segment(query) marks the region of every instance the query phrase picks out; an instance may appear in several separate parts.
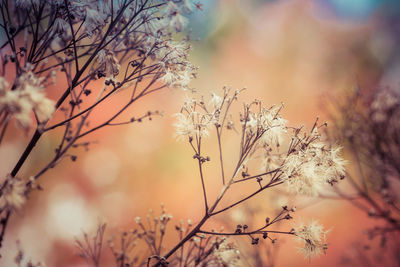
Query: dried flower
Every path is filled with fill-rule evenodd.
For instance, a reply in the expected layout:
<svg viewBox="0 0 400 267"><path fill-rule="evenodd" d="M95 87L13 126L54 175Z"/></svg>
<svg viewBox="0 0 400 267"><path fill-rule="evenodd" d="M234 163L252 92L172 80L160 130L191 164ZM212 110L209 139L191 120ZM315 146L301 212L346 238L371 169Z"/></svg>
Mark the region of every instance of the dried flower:
<svg viewBox="0 0 400 267"><path fill-rule="evenodd" d="M195 76L196 68L188 61L187 57L190 47L185 41L177 42L168 41L164 43L163 41L164 45L155 50L155 55L164 71L164 75L160 78L166 85L176 87L180 87L184 90L188 88L188 84Z"/></svg>
<svg viewBox="0 0 400 267"><path fill-rule="evenodd" d="M327 231L324 231L323 226L316 221L312 221L309 225L302 224L297 227L295 231L296 238L298 242L303 244L305 247L300 248L300 252L304 254L305 258L311 259L311 258L319 255L326 252L327 249L326 236Z"/></svg>
<svg viewBox="0 0 400 267"><path fill-rule="evenodd" d="M101 27L105 24L105 22L100 13L96 9L92 8L87 8L86 11L86 16L83 25L85 31L90 39L95 32L95 31Z"/></svg>
<svg viewBox="0 0 400 267"><path fill-rule="evenodd" d="M346 161L339 157L340 147L336 147L329 149L322 143L316 142L317 143L312 143L299 150L292 153L286 158L282 166L283 175L282 179L286 182L289 190L296 193L309 196L317 196L320 189L326 183L332 184L345 176L345 172L344 165Z"/></svg>
<svg viewBox="0 0 400 267"><path fill-rule="evenodd" d="M282 141L282 135L287 132L286 127L286 120L282 119L279 114L281 107L271 107L270 109L264 108L258 113L256 113L249 111L249 114L247 114L247 119L241 122L246 125L246 130L249 135L261 135L260 141L263 145L274 146L279 146ZM256 100L254 103L258 103Z"/></svg>
<svg viewBox="0 0 400 267"><path fill-rule="evenodd" d="M195 100L192 102L186 102L184 107L181 113L175 114L178 121L174 124L176 131L176 136L180 139L186 136L193 137L197 136L200 137L205 137L209 135L209 128L214 124L215 120L215 115L205 112L199 112L195 109L197 105Z"/></svg>
<svg viewBox="0 0 400 267"><path fill-rule="evenodd" d="M178 32L182 31L183 27L187 24L187 20L182 14L179 8L173 1L169 1L166 9L165 12L169 18L170 22L170 26L174 28ZM184 6L187 8L188 5Z"/></svg>
<svg viewBox="0 0 400 267"><path fill-rule="evenodd" d="M69 32L70 30L70 28L69 23L62 18L59 17L55 19L54 24L52 28L52 32L55 34L62 35Z"/></svg>
<svg viewBox="0 0 400 267"><path fill-rule="evenodd" d="M0 206L1 208L18 209L24 204L26 199L25 194L26 187L24 181L19 178L15 177L10 176L12 175L7 175L5 184L1 192L0 201Z"/></svg>
<svg viewBox="0 0 400 267"><path fill-rule="evenodd" d="M96 57L97 62L99 66L99 71L103 72L104 76L108 78L112 78L116 76L119 72L120 66L117 59L112 51L103 49L103 50L99 51Z"/></svg>
<svg viewBox="0 0 400 267"><path fill-rule="evenodd" d="M41 122L50 118L54 111L54 102L46 97L43 92L44 88L42 84L43 78L37 78L31 71L27 71L17 78L15 90L11 90L5 91L4 87L8 84L3 81L0 93L0 110L5 110L12 114L14 117L23 128L28 128L31 122L30 114L33 109Z"/></svg>
<svg viewBox="0 0 400 267"><path fill-rule="evenodd" d="M176 115L177 121L174 125L176 129L176 136L179 138L181 138L185 136L195 136L196 132L196 126L195 126L191 117L192 116L186 116L185 114L181 113L174 114Z"/></svg>
<svg viewBox="0 0 400 267"><path fill-rule="evenodd" d="M233 243L227 243L229 242L225 239L213 252L213 259L210 263L209 261L209 266L239 266L240 253L239 251Z"/></svg>
<svg viewBox="0 0 400 267"><path fill-rule="evenodd" d="M214 109L218 109L220 108L223 101L222 97L214 93L211 94L210 104Z"/></svg>

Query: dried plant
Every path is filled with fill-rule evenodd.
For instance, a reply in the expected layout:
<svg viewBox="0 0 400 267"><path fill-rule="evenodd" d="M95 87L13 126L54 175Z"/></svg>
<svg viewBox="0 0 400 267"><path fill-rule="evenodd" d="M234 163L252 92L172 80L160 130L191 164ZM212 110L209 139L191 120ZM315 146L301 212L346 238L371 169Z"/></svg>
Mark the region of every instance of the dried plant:
<svg viewBox="0 0 400 267"><path fill-rule="evenodd" d="M340 147L330 147L322 141L319 129L327 124L318 125L318 119L310 131L306 132L303 127L295 128L287 126L280 114L283 105L264 108L258 99L249 104L244 104L243 109L236 119L231 112L242 90L234 91L225 87L220 95L213 93L209 99L202 96L186 99L180 113L176 114L176 135L179 140L187 140L194 153L193 158L197 163L203 193L204 213L199 222L194 225L190 219L186 224L181 220L175 227L180 239L172 248L168 249L163 244L169 222L173 216L167 214L163 206L160 217L155 217L151 210L144 221L140 216L135 219L139 228L124 233L108 242L118 266L234 266L243 264L240 260L240 253L235 246L224 239L228 237L246 236L254 247L266 239L274 244L278 234L292 235L300 244L299 250L308 259L325 252L327 248L326 237L327 231L315 220L307 224L301 224L287 231L282 231L272 228L279 224L292 219L297 208L284 206L271 217L266 217L264 224L252 230L247 224L239 224L231 231L207 229L206 224L217 215L227 214L239 205L247 202L255 196L274 187L286 185L289 192L310 196L316 196L324 185L332 185L344 177L344 161L339 155ZM205 167L212 160L205 152L207 148L204 141L214 130L216 134L215 145L218 149L218 165L221 172L210 179L220 179L220 193L216 196L214 201L210 201L211 197L206 185ZM224 137L229 134L236 134L238 138L238 158L232 170L227 169L224 160ZM228 204L220 205L229 190L245 183L253 183L259 188L235 201L228 200ZM258 258L259 263L263 264L263 258ZM81 253L88 258L89 253ZM91 250L87 244L87 251Z"/></svg>
<svg viewBox="0 0 400 267"><path fill-rule="evenodd" d="M371 90L356 88L341 99L336 106L337 114L335 118L336 133L345 145L355 164L355 170L348 176L352 191L350 192L343 188L337 188L339 195L343 198L348 200L364 212L368 217L376 220L375 227L365 230L370 238L379 237L383 246L387 239L396 235L400 232L400 194L400 125L399 121L400 111L400 92L386 88L378 88Z"/></svg>
<svg viewBox="0 0 400 267"><path fill-rule="evenodd" d="M269 195L267 200L263 198L263 202L247 202L239 207L231 211L228 216L223 216L220 220L226 228L234 227L238 225L243 225L243 222L248 222L255 225L267 213L279 213L283 206L289 206L286 197L280 192L275 192ZM256 244L248 245L248 242L242 242L244 236L235 238L242 260L243 258L243 266L260 266L271 267L276 266L279 250L284 240L269 242L259 242ZM281 223L285 227L286 220L284 220L279 222L275 223L275 227L279 227Z"/></svg>
<svg viewBox="0 0 400 267"><path fill-rule="evenodd" d="M140 218L136 219L140 229L122 234L120 250L113 250L119 266L123 266L119 259L129 266L144 261L142 252L139 257L127 257L131 248L135 246L138 239L145 241L147 247L148 265L165 266L169 264L185 266L196 266L200 263L183 254L192 251L196 244L195 238L212 237L246 236L252 245L256 245L264 239L276 242L276 236L281 234L294 236L301 244L300 251L309 259L327 251L326 230L318 222L312 221L306 225L302 224L287 231L275 230L274 226L279 222L291 220L295 211L295 207L284 206L273 216L265 218L264 224L252 229L246 224L239 224L230 231L219 231L206 229L207 222L218 215L224 214L261 193L278 186L286 186L290 192L302 195L315 196L324 185L332 185L344 177L344 161L339 155L340 147L330 147L323 142L319 130L324 124L318 126L317 120L309 133L303 127L295 128L287 126L280 114L283 105L264 108L258 100L244 106L238 117L233 116L231 112L242 90L232 90L224 87L222 95L213 93L209 100L202 96L186 99L180 113L176 114L177 121L175 125L178 139L187 141L194 153L193 158L197 163L203 196L204 212L199 222L195 224L189 223L185 230L182 223L176 227L180 235L180 240L170 249L163 248L162 242L167 224L170 218L164 210L159 218L147 217L148 228ZM217 160L220 172L207 180L205 169L210 161L204 141L214 131L216 135L215 145L218 149L219 156ZM237 145L238 157L233 169L227 169L224 160L224 137L240 130ZM254 183L253 191L246 195L242 195L236 200L226 200L227 204L222 202L228 191L234 187L239 187L246 183ZM210 179L219 179L220 193L212 198L205 182ZM233 266L221 264L217 266Z"/></svg>
<svg viewBox="0 0 400 267"><path fill-rule="evenodd" d="M118 120L120 115L129 111L129 107L143 98L168 86L173 86L187 89L189 81L195 76L196 68L186 59L189 49L188 38L179 41L174 36L174 32L182 30L186 21L184 15L202 6L186 1L148 0L22 0L12 1L2 0L0 4L0 25L1 35L7 37L0 47L0 144L6 136L12 122L15 121L20 130L29 133L29 129L36 128L30 140L10 174L1 179L0 194L0 247L4 237L7 224L12 213L23 205L31 191L40 187L37 181L44 173L53 168L63 159L68 158L75 162L74 148L88 148L91 142L83 138L104 127L140 122L145 119L160 115L160 111L146 111L142 114L136 114L127 120ZM51 160L30 178L17 176L22 166L29 157L36 144L49 133L61 129L58 143ZM112 111L103 121L96 125L90 123L94 110L107 109ZM118 97L125 99L117 106L107 106L109 99ZM51 99L47 96L51 93L56 99Z"/></svg>
<svg viewBox="0 0 400 267"><path fill-rule="evenodd" d="M16 243L17 245L17 253L14 259L14 263L19 267L42 267L46 266L44 264L40 262L36 263L33 263L32 260L26 260L25 257L26 256L22 248L21 247L19 240L18 239Z"/></svg>
<svg viewBox="0 0 400 267"><path fill-rule="evenodd" d="M10 174L2 179L0 187L0 248L4 238L10 216L26 202L32 190L41 189L38 179L65 158L76 161L75 148L89 148L91 142L84 137L104 127L135 123L160 115L160 111L146 111L124 120L119 117L144 97L167 87L189 88L189 81L196 76L196 68L186 59L190 48L188 36L179 41L174 33L182 31L186 21L185 14L201 8L201 4L186 0L21 0L13 1L1 0L1 18L0 28L6 39L0 46L1 69L0 86L0 145L9 133L10 128L28 132L34 127L34 133ZM295 237L301 244L301 250L307 259L326 251L326 231L316 221L284 231L273 229L278 223L293 219L295 207L283 206L278 212L266 217L264 223L252 230L247 224L239 224L233 229L216 231L207 226L210 221L267 190L285 185L291 193L315 197L325 185L333 184L344 178L344 160L340 157L340 147L327 145L318 130L326 124L318 125L318 119L309 132L302 127L289 127L280 114L282 105L265 108L259 100L244 105L237 117L232 112L241 91L224 88L221 95L212 94L210 99L200 96L188 99L177 116L176 131L178 139L187 141L193 151L200 178L204 207L202 218L195 225L190 221L176 225L179 241L169 249L164 243L167 226L171 219L163 207L160 217L150 213L145 222L137 218L138 229L124 233L108 242L117 266L151 265L156 266L233 266L239 261L237 249L226 237L233 236L246 236L254 246L266 238L274 244L276 235L283 234ZM26 177L19 177L18 173L40 139L57 130L61 132L52 157L38 172ZM75 240L81 256L94 266L99 266L102 254L105 225L101 224L93 239L85 233L83 241ZM218 150L217 162L220 173L208 178L205 171L210 160L204 141L213 131L216 135L215 146ZM227 165L224 137L231 134L237 137L237 159ZM90 122L96 111L108 107L109 99L121 97L124 102L112 107L111 115L103 115L103 121L94 126ZM227 199L227 193L245 184L254 184L253 191L234 200ZM213 195L207 188L207 182L211 179L219 181L219 194ZM49 94L57 96L55 100L48 98ZM16 129L9 125L16 123Z"/></svg>
<svg viewBox="0 0 400 267"><path fill-rule="evenodd" d="M345 253L341 256L340 264L344 266L397 266L400 261L400 248L399 237L398 233L394 233L392 238L388 239L382 243L382 240L374 240L379 242L373 242L369 241L368 243L357 241L353 242L349 248L347 248Z"/></svg>
<svg viewBox="0 0 400 267"><path fill-rule="evenodd" d="M295 209L284 206L280 212L271 218L267 217L264 224L255 229L248 229L247 225L239 225L231 232L221 232L205 230L204 225L213 217L227 211L269 189L281 185L286 185L290 192L310 196L315 196L324 184L333 184L344 178L344 166L345 162L339 155L340 147L328 147L323 141L318 129L326 124L319 126L316 121L310 132L306 132L303 127L295 128L286 126L286 121L279 115L283 105L267 108L263 107L260 101L256 100L249 104L245 104L237 119L231 113L231 108L237 100L241 90L234 91L224 87L222 95L213 93L209 101L201 96L197 98L188 99L184 104L181 111L177 116L178 121L175 125L178 139L187 139L194 153L193 157L198 163L199 174L202 186L204 209L204 216L184 238L162 257L166 260L194 236L198 234L204 234L218 236L248 236L253 244L258 244L260 238L274 240L270 235L279 234L286 234L296 236L298 240L302 240L304 245L302 251L308 259L325 251L327 247L325 241L325 232L322 227L314 221L309 225L303 225L288 231L278 231L271 229L274 224L283 220L291 220ZM216 143L219 153L218 163L221 171L219 175L221 186L220 192L216 197L214 201L210 201L210 196L207 191L204 169L211 158L204 152L203 141L210 133L211 129L215 131L217 138ZM232 130L240 129L239 139L237 143L239 154L233 169L229 171L225 168L222 137ZM251 193L222 207L219 205L226 194L232 187L248 182L257 184L258 188ZM261 171L251 168L258 163L261 167Z"/></svg>
<svg viewBox="0 0 400 267"><path fill-rule="evenodd" d="M151 209L143 222L141 217L136 217L137 229L122 232L108 240L108 247L111 251L114 258L115 265L123 267L130 266L150 266L152 263L160 261L163 265L168 263L160 256L164 246L164 242L167 232L167 226L171 223L172 215L167 213L163 205L161 205L161 214L157 217ZM230 265L240 260L239 253L234 244L222 237L207 236L200 234L191 239L186 246L181 248L168 262L171 266L232 266ZM80 256L84 258L91 266L99 266L99 260L101 255L102 249L103 236L105 228L105 224L101 224L92 239L88 238L88 234L84 233L83 242L76 238L76 243L80 251ZM191 230L192 226L191 220L183 221L181 219L175 227L176 233L180 240Z"/></svg>
<svg viewBox="0 0 400 267"><path fill-rule="evenodd" d="M90 239L87 233L83 233L84 237L83 242L77 239L75 241L76 245L80 251L81 252L80 256L85 259L86 259L88 264L92 264L94 266L99 266L103 243L104 233L106 228L106 224L103 223L98 226L96 234L92 239Z"/></svg>

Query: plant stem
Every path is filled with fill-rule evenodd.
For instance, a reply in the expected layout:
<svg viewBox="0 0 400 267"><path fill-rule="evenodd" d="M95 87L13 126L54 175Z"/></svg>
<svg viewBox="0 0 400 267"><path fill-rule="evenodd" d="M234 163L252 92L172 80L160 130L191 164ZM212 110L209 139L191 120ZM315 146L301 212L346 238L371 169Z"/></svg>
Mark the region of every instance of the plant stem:
<svg viewBox="0 0 400 267"><path fill-rule="evenodd" d="M210 216L207 213L202 219L188 234L167 253L162 257L165 259L167 259L173 254L184 244L188 241L199 232L202 225L208 220ZM160 261L153 266L161 266Z"/></svg>

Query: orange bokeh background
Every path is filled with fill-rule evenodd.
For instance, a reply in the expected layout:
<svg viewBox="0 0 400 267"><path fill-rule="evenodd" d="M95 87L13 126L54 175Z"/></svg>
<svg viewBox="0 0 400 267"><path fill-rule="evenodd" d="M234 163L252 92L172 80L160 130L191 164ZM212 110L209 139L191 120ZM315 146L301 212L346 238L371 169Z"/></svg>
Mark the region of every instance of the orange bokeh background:
<svg viewBox="0 0 400 267"><path fill-rule="evenodd" d="M303 124L310 128L318 115L321 121L330 121L325 104L334 95L358 85L367 87L397 85L393 69L386 63L395 52L393 46L396 40L391 39L390 31L385 31L382 14L376 12L362 18L352 19L340 17L316 1L297 0L289 1L243 1L222 0L205 2L203 11L198 12L189 26L194 36L191 61L200 68L198 78L191 85L205 95L217 91L225 85L237 89L247 87L242 100L260 99L267 106L284 102L282 116L295 126ZM147 98L133 106L126 117L139 116L150 110L162 110L165 116L131 125L105 128L91 135L87 140L99 140L87 151L74 152L78 157L76 162L66 159L40 179L44 191L34 193L25 207L12 217L5 242L6 254L0 266L10 266L16 251L15 239L19 239L27 255L34 260L43 260L49 266L85 266L85 262L79 258L73 240L81 235L82 231L93 232L100 220L108 223L107 236L135 227L135 216L144 217L150 207L158 213L161 202L174 217L170 237L166 244L172 244L176 237L173 228L180 218L198 220L203 212L202 194L195 162L189 145L174 138L173 114L177 112L186 93L176 89L166 89ZM328 234L329 248L326 255L309 261L297 252L296 244L288 237L277 236L280 245L276 252L276 266L339 266L344 257L352 256L354 243L367 241L362 231L372 224L362 212L343 200L294 198L281 189L286 201L299 207L294 221L308 221L314 217L330 230ZM2 175L8 173L32 134L23 134L15 128L0 149ZM43 136L30 159L19 174L26 177L45 164L59 137L55 134ZM256 228L275 209L277 193L265 192L248 205L256 205L262 210L253 217L258 221L245 222ZM211 164L206 180L213 199L219 191L219 182L212 179L216 168ZM119 100L102 107L92 122L101 121ZM228 219L214 220L207 228L216 227L234 219L228 215ZM62 85L57 85L49 95L55 100ZM282 229L290 229L294 225L290 222L281 225ZM234 160L235 148L225 147ZM238 237L237 241L251 243L248 239ZM247 206L238 206L239 211ZM216 152L210 147L210 154ZM346 187L346 181L339 186Z"/></svg>

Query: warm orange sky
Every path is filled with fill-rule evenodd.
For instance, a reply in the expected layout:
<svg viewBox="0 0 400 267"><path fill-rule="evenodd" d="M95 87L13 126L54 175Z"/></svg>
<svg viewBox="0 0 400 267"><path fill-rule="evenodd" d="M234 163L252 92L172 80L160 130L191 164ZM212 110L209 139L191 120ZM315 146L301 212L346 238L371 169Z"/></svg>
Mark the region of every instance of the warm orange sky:
<svg viewBox="0 0 400 267"><path fill-rule="evenodd" d="M154 117L154 121L105 129L90 137L100 141L87 152L78 152L78 161L74 163L66 160L42 178L43 192L33 193L31 203L12 218L9 236L20 239L27 253L35 260L46 259L48 266L82 266L72 242L74 236L80 235L82 229L92 231L100 219L108 222L111 231L130 228L135 225L134 218L139 215L144 216L150 207L157 211L162 201L177 221L181 218L199 219L202 211L200 184L190 148L185 142L177 142L173 135L173 114L179 111L179 106L186 93L176 89L167 89L132 107L131 112L136 116L155 109L165 111L162 118ZM324 96L345 90L359 83L371 86L379 84L382 72L379 66L364 64L371 56L363 45L374 32L377 22L374 18L364 23L360 23L317 17L311 0L277 1L267 4L261 4L257 10L244 10L234 1L218 1L213 10L202 11L212 13L212 24L210 32L193 43L192 61L199 66L199 78L191 85L205 94L219 90L224 84L233 88L248 87L243 100L261 99L266 106L283 102L285 106L281 113L294 127L303 124L310 127L318 115L322 121L329 120L321 104ZM361 212L343 201L314 199L296 199L289 196L289 201L297 203L296 220L300 221L315 218L331 230L328 235L329 248L327 255L309 262L296 252L295 243L285 238L278 252L277 266L338 266L341 257L349 252L353 243L365 238L361 231L371 224ZM2 170L12 166L27 139L10 138L0 149ZM33 159L24 168L25 172L44 162L45 153L52 150L55 143L53 135L40 142ZM268 194L264 194L252 203L270 210ZM210 180L209 187L214 194L218 194L218 183ZM6 249L15 250L14 241L6 239ZM96 115L95 122L107 113L108 109ZM288 230L293 227L290 222L281 228ZM228 148L228 154L237 152Z"/></svg>

